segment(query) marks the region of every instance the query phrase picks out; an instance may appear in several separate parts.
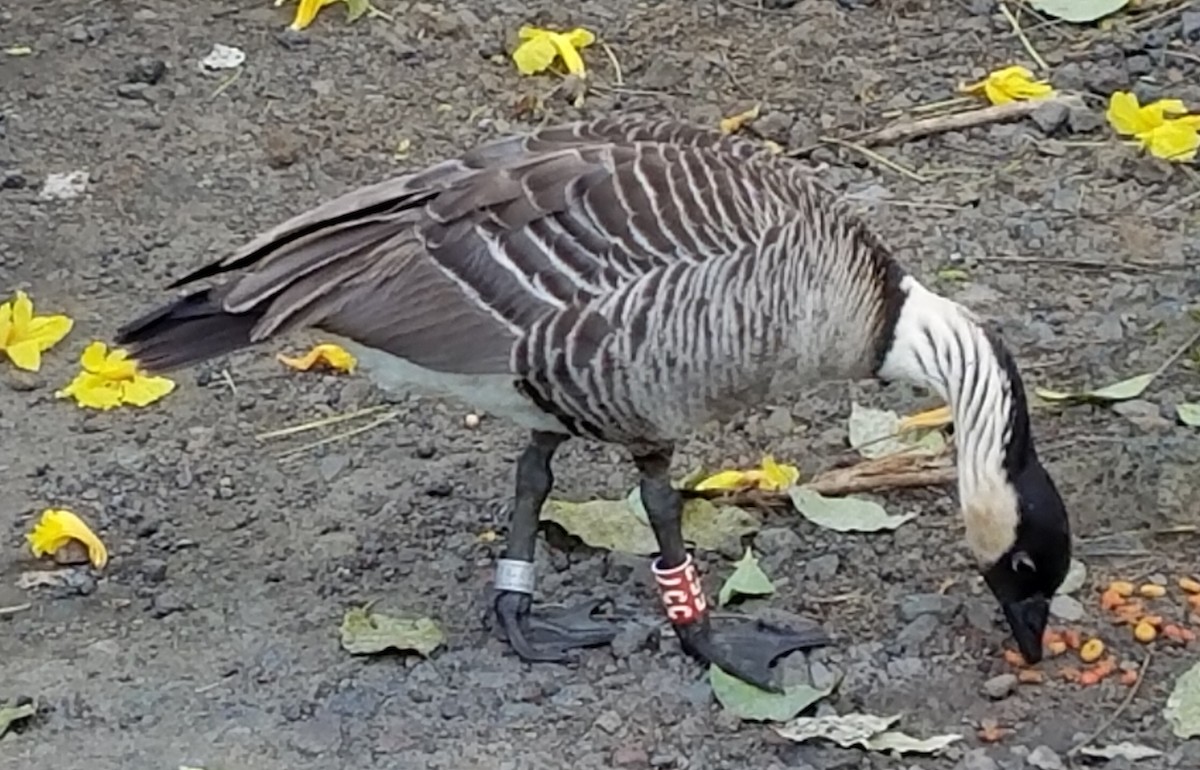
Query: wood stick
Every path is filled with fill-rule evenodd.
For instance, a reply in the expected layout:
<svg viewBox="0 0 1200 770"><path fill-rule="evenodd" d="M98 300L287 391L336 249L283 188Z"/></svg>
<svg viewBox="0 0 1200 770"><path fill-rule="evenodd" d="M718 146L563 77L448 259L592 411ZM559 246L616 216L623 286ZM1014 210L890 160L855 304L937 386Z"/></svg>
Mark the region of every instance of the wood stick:
<svg viewBox="0 0 1200 770"><path fill-rule="evenodd" d="M900 142L944 132L1019 119L1029 115L1044 105L1058 102L1070 106L1078 106L1082 104L1076 96L1059 96L1039 100L1019 101L972 110L941 115L893 124L859 138L858 143L866 145L874 145Z"/></svg>

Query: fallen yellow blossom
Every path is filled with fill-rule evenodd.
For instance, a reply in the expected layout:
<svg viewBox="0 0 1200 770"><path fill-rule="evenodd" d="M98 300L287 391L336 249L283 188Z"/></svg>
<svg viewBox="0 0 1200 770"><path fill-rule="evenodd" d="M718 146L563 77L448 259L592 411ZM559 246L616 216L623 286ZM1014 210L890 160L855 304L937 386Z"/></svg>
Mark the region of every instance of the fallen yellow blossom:
<svg viewBox="0 0 1200 770"><path fill-rule="evenodd" d="M971 94L983 93L992 104L997 105L1020 100L1031 100L1045 98L1055 93L1052 87L1047 81L1034 81L1031 70L1019 65L1015 65L993 71L984 79L975 83L960 86L960 92Z"/></svg>
<svg viewBox="0 0 1200 770"><path fill-rule="evenodd" d="M299 0L295 15L289 28L294 31L299 31L308 27L315 19L321 9L336 2L345 2L348 8L347 13L347 21L352 22L373 8L368 0ZM275 0L275 8L282 5L289 0Z"/></svg>
<svg viewBox="0 0 1200 770"><path fill-rule="evenodd" d="M339 346L331 343L317 344L302 357L289 357L282 354L277 355L277 359L282 363L292 368L306 372L318 363L322 362L333 369L352 374L357 363L354 356Z"/></svg>
<svg viewBox="0 0 1200 770"><path fill-rule="evenodd" d="M764 455L760 468L745 470L728 470L719 472L698 482L694 488L698 491L715 490L732 490L750 487L756 487L763 490L780 491L790 488L799 480L800 472L795 466L777 463L771 455Z"/></svg>
<svg viewBox="0 0 1200 770"><path fill-rule="evenodd" d="M103 543L79 517L71 511L63 509L45 509L32 531L26 536L34 557L40 557L45 554L52 555L72 540L78 541L85 546L88 552L89 561L97 568L103 568L108 560L108 552Z"/></svg>
<svg viewBox="0 0 1200 770"><path fill-rule="evenodd" d="M17 290L14 300L0 304L0 352L4 352L16 367L29 371L39 371L41 363L41 354L62 340L73 328L73 320L65 315L35 316L32 302L24 292Z"/></svg>
<svg viewBox="0 0 1200 770"><path fill-rule="evenodd" d="M58 398L73 397L80 406L105 410L127 404L142 407L160 399L174 390L176 384L168 378L147 375L138 369L136 361L129 359L126 351L117 348L109 352L106 344L95 340L85 348L81 357L82 370L67 387L55 393Z"/></svg>
<svg viewBox="0 0 1200 770"><path fill-rule="evenodd" d="M582 77L586 76L586 67L578 50L595 43L595 35L587 29L577 28L565 33L524 25L517 34L522 43L512 53L513 61L523 75L532 75L546 70L557 58L561 60L568 74L576 75Z"/></svg>
<svg viewBox="0 0 1200 770"><path fill-rule="evenodd" d="M719 129L721 133L727 135L735 133L751 122L758 118L760 114L760 105L756 104L754 107L743 112L724 118L719 121Z"/></svg>
<svg viewBox="0 0 1200 770"><path fill-rule="evenodd" d="M1111 126L1120 134L1133 137L1149 152L1156 157L1179 162L1188 162L1195 158L1200 145L1200 115L1189 115L1185 104L1179 99L1162 99L1140 106L1137 96L1130 92L1116 92L1111 95L1106 115Z"/></svg>

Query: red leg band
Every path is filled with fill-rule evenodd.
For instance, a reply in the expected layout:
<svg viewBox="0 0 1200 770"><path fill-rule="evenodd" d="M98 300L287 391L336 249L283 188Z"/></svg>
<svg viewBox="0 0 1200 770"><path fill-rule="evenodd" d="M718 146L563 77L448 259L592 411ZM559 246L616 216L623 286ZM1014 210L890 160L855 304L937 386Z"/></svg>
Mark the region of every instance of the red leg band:
<svg viewBox="0 0 1200 770"><path fill-rule="evenodd" d="M675 567L665 569L660 567L659 560L655 560L651 567L658 585L661 599L669 621L675 625L687 625L703 618L707 612L708 604L691 553L684 562Z"/></svg>

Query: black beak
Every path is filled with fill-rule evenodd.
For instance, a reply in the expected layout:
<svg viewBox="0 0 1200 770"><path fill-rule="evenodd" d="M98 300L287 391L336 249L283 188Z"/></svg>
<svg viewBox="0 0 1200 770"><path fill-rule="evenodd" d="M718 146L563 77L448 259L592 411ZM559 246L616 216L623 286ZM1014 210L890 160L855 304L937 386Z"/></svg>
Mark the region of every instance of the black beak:
<svg viewBox="0 0 1200 770"><path fill-rule="evenodd" d="M1037 664L1042 658L1042 642L1049 615L1049 602L1042 595L1035 595L1020 601L1002 604L1003 610L1021 654L1028 664Z"/></svg>

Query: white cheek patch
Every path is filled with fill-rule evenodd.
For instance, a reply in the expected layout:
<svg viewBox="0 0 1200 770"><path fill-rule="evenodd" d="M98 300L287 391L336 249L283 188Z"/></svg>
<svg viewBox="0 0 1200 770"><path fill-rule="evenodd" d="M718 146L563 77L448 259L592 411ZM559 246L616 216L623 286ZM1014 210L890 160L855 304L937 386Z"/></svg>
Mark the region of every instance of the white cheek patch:
<svg viewBox="0 0 1200 770"><path fill-rule="evenodd" d="M971 487L970 495L962 498L962 513L965 525L967 544L977 561L984 566L990 566L1000 559L1015 543L1019 518L1018 500L1014 488L1005 480L984 477Z"/></svg>

